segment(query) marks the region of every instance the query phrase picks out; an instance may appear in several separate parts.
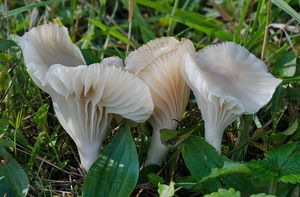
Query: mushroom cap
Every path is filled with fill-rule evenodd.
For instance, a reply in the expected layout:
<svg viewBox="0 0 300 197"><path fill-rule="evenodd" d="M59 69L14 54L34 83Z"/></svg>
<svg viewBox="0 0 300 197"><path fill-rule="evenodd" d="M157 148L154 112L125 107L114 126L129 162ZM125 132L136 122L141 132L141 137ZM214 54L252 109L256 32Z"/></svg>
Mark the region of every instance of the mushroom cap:
<svg viewBox="0 0 300 197"><path fill-rule="evenodd" d="M28 72L35 83L44 91L49 92L49 89L47 88L45 75L51 65L55 64L59 64L71 66L76 66L84 64L86 63L80 50L77 46L72 43L69 37L67 28L63 26L59 26L54 23L49 23L51 24L46 24L35 27L21 37L20 36L19 43L21 48L23 52L24 59Z"/></svg>
<svg viewBox="0 0 300 197"><path fill-rule="evenodd" d="M27 69L32 79L40 88L51 96L55 112L61 124L77 145L81 161L84 168L88 170L92 163L96 160L100 146L105 135L107 126L111 118L111 114L118 114L134 121L142 122L149 118L153 110L153 103L151 99L150 90L143 81L123 69L124 63L119 57L111 57L103 59L101 63L86 66L81 52L77 46L72 43L68 35L68 31L65 27L61 27L56 24L46 24L34 28L20 38L19 42L23 53Z"/></svg>
<svg viewBox="0 0 300 197"><path fill-rule="evenodd" d="M184 72L188 82L197 93L205 92L207 98L208 97L215 96L220 98L220 100L226 100L235 105L239 105L241 109L244 113L255 113L262 107L269 102L276 88L281 82L281 80L276 78L267 71L267 67L264 62L257 58L246 49L232 42L225 42L225 43L209 46L197 53L193 58L187 55L184 60L188 62L185 66Z"/></svg>
<svg viewBox="0 0 300 197"><path fill-rule="evenodd" d="M101 62L101 64L108 66L113 66L120 67L124 68L125 66L123 61L120 57L114 56L110 57L108 57L104 58Z"/></svg>
<svg viewBox="0 0 300 197"><path fill-rule="evenodd" d="M170 52L177 49L180 42L173 37L161 37L148 42L149 43L145 44L136 50L131 52L126 58L125 61L126 69L135 74L137 74L144 68L148 65L152 64L153 61Z"/></svg>
<svg viewBox="0 0 300 197"><path fill-rule="evenodd" d="M185 82L180 72L181 60L185 54L191 51L194 52L193 44L188 40L184 40L181 42L172 37L164 37L153 40L132 52L129 55L125 60L125 68L139 77L149 86L154 104L154 111L149 121L156 129L164 128L175 129L187 105L189 93L189 88Z"/></svg>
<svg viewBox="0 0 300 197"><path fill-rule="evenodd" d="M88 150L98 146L98 150L93 154L91 153L90 159L82 161L83 166L88 169L95 160L102 141L105 135L106 129L110 118L108 114L118 114L133 121L142 122L149 118L153 110L153 104L149 89L143 81L122 68L111 65L97 63L89 66L83 65L75 67L69 67L58 64L52 65L46 75L46 79L55 94L51 94L55 111L58 118L63 127L75 142L80 153L82 153L81 158L86 158Z"/></svg>
<svg viewBox="0 0 300 197"><path fill-rule="evenodd" d="M220 151L222 135L226 127L239 117L242 114L256 113L259 109L268 103L272 96L276 88L282 81L276 78L269 73L264 62L257 58L244 48L232 42L225 42L227 43L209 46L200 51L195 54L187 54L183 59L183 71L184 77L191 88L195 96L203 118L205 122L205 139Z"/></svg>

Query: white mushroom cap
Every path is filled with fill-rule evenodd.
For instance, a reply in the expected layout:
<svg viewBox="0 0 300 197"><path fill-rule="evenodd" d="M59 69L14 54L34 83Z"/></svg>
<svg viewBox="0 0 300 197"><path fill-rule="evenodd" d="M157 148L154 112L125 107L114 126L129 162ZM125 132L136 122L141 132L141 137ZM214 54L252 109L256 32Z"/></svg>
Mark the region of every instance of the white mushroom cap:
<svg viewBox="0 0 300 197"><path fill-rule="evenodd" d="M63 26L59 26L53 23L41 25L32 29L21 37L20 36L19 43L21 48L23 52L24 59L28 72L35 83L44 91L48 93L49 90L47 89L45 75L51 65L55 64L59 64L71 66L76 66L85 64L83 56L80 50L77 46L72 43L69 37L67 28Z"/></svg>
<svg viewBox="0 0 300 197"><path fill-rule="evenodd" d="M56 24L47 24L34 28L20 38L20 45L22 49L27 69L32 79L41 89L50 94L57 117L63 127L75 142L78 148L79 153L82 165L87 171L97 157L99 150L112 114L118 114L126 118L139 122L144 121L149 118L153 110L153 104L149 89L142 80L122 69L124 65L123 61L117 57L111 57L103 59L101 63L86 66L82 55L78 47L70 42L67 29Z"/></svg>
<svg viewBox="0 0 300 197"><path fill-rule="evenodd" d="M184 40L181 42L172 37L162 37L154 40L150 42L129 54L129 55L125 60L125 68L139 77L149 86L154 104L154 111L149 121L153 127L153 134L146 164L161 164L165 155L167 154L168 148L161 143L160 138L159 130L163 128L172 129L176 129L178 123L181 119L182 114L185 110L188 101L189 89L180 72L181 60L186 52L195 51L192 43L188 40Z"/></svg>
<svg viewBox="0 0 300 197"><path fill-rule="evenodd" d="M125 67L124 63L122 59L116 56L111 56L113 57L107 57L102 60L101 63L102 64L109 66L114 65L112 66L123 67L121 68Z"/></svg>
<svg viewBox="0 0 300 197"><path fill-rule="evenodd" d="M105 135L109 118L108 114L118 114L126 118L139 122L147 120L150 116L153 109L153 105L149 89L142 80L122 69L114 66L108 66L104 64L94 64L89 66L67 67L59 64L51 66L46 75L46 79L51 87L57 95L52 96L55 111L58 118L64 128L76 143L80 156L83 167L88 170L91 165L97 158L99 149Z"/></svg>
<svg viewBox="0 0 300 197"><path fill-rule="evenodd" d="M257 58L244 48L232 42L225 42L227 43L209 46L199 52L195 55L186 55L184 59L184 67L183 72L186 80L193 91L195 96L203 118L205 122L205 138L210 143L219 151L221 150L221 142L223 133L226 127L239 117L242 114L250 114L255 113L261 108L269 102L276 88L282 82L267 72L267 67L264 62Z"/></svg>

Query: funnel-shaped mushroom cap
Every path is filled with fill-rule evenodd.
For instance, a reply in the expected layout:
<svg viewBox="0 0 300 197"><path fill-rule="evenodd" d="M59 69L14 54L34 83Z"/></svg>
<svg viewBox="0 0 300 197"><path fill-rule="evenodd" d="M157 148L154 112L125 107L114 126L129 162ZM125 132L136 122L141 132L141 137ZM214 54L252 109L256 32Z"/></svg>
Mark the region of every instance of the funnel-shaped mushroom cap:
<svg viewBox="0 0 300 197"><path fill-rule="evenodd" d="M176 129L178 123L187 105L189 93L189 88L184 80L180 71L181 60L186 53L195 51L192 43L188 40L184 40L181 42L172 37L162 37L154 40L150 42L129 54L129 55L125 60L125 68L139 77L149 86L154 104L154 111L149 121L152 124L154 131L150 147L149 155L153 155L157 158L148 158L147 163L153 163L160 164L167 150L161 143L160 140L159 130L163 128L172 129ZM154 146L162 147L160 151L155 150ZM152 149L155 152L151 153Z"/></svg>
<svg viewBox="0 0 300 197"><path fill-rule="evenodd" d="M227 43L209 46L199 52L194 56L186 55L184 59L184 76L194 93L203 118L205 122L205 138L220 152L223 132L227 126L235 120L242 114L249 114L256 113L262 107L268 103L272 96L276 88L282 81L276 78L269 73L264 62L257 58L242 47L234 43L226 42Z"/></svg>
<svg viewBox="0 0 300 197"><path fill-rule="evenodd" d="M77 145L83 167L88 170L92 163L96 160L101 143L105 135L106 128L110 120L110 114L114 113L135 121L144 121L150 116L153 109L153 103L151 99L149 88L142 81L126 71L122 70L123 62L119 57L112 57L103 59L101 64L94 64L89 67L84 65L85 61L78 47L70 42L67 29L56 24L47 24L34 28L20 38L20 45L22 49L27 69L32 79L40 88L51 96L56 114L63 127L73 139Z"/></svg>
<svg viewBox="0 0 300 197"><path fill-rule="evenodd" d="M129 55L125 60L126 69L141 78L149 86L153 100L155 108L150 121L154 127L175 129L179 120L186 107L187 101L188 101L189 89L182 76L180 70L180 61L185 53L186 53L190 50L195 50L189 40L184 40L182 43L172 37L162 37L154 40L150 42L129 54Z"/></svg>
<svg viewBox="0 0 300 197"><path fill-rule="evenodd" d="M144 121L150 117L153 109L153 105L149 89L143 81L126 71L114 66L108 66L104 64L95 64L88 66L68 67L56 64L50 67L46 75L46 79L55 93L52 97L55 111L60 122L64 128L76 143L80 156L83 167L87 170L97 158L99 149L105 135L107 126L109 121L109 114L118 114L126 118L139 122Z"/></svg>
<svg viewBox="0 0 300 197"><path fill-rule="evenodd" d="M80 50L77 46L72 43L69 37L67 28L63 26L59 26L56 24L51 23L49 24L41 25L32 29L26 33L19 39L19 43L22 50L27 70L31 77L34 82L45 92L49 93L46 82L45 75L51 65L55 64L59 64L71 66L76 66L80 65L85 64L84 59Z"/></svg>

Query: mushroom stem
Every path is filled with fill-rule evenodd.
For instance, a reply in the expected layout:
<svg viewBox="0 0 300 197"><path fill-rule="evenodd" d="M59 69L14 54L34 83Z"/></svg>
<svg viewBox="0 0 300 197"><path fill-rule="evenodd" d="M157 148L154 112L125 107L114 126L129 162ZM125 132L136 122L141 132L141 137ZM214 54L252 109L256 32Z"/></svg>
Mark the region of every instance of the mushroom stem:
<svg viewBox="0 0 300 197"><path fill-rule="evenodd" d="M100 147L100 143L92 143L88 145L84 145L82 148L79 146L77 146L78 148L79 155L82 167L87 172L93 163L96 161L99 154Z"/></svg>
<svg viewBox="0 0 300 197"><path fill-rule="evenodd" d="M145 163L145 165L149 165L153 164L160 165L163 163L163 160L168 153L169 149L168 147L163 144L162 143L160 137L160 129L162 128L153 128L153 132L150 147L148 153L147 159Z"/></svg>
<svg viewBox="0 0 300 197"><path fill-rule="evenodd" d="M224 129L219 126L211 124L205 124L205 140L215 148L220 155L221 153L221 149L222 137L225 129Z"/></svg>

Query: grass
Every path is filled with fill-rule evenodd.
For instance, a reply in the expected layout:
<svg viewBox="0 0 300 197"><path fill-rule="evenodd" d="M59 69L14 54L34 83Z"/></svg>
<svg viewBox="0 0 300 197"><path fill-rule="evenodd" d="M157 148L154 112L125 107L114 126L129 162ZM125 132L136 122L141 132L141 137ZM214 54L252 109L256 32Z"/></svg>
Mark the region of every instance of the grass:
<svg viewBox="0 0 300 197"><path fill-rule="evenodd" d="M299 68L300 34L299 15L295 10L300 6L297 0L284 1L276 0L236 0L207 1L191 0L184 1L180 0L168 1L136 0L133 9L131 36L126 35L129 30L128 17L129 1L123 0L119 1L93 0L89 1L61 0L35 1L4 0L0 2L0 140L0 146L6 147L22 167L29 178L30 185L29 196L44 196L61 195L65 192L69 192L74 195L81 195L83 183L83 174L79 166L79 160L75 145L60 125L54 113L50 97L41 91L32 81L26 71L20 48L14 42L6 40L17 40L17 36L21 36L32 27L48 22L56 21L65 25L69 29L72 41L81 48L88 63L97 62L104 57L116 55L124 59L128 42L130 51L135 49L152 39L164 36L172 36L191 39L198 50L210 44L226 41L234 41L240 44L265 61L270 71L277 77L283 79L283 83L277 90L271 102L255 115L246 115L242 117L228 128L223 139L223 151L226 156L237 161L247 161L263 158L263 154L272 148L291 142L299 142L300 136L299 118L300 90L299 86L300 76ZM183 162L180 149L175 149L169 156L169 162L158 171L165 182L185 176L189 174ZM145 159L151 130L148 124L141 124L134 128L134 135L141 164ZM191 96L188 107L180 127L192 128L202 119L193 96ZM155 186L148 183L140 182L132 195L153 196L157 195L157 190ZM115 119L109 131L119 125ZM114 134L110 133L105 142L108 143ZM201 125L197 133L204 133Z"/></svg>

